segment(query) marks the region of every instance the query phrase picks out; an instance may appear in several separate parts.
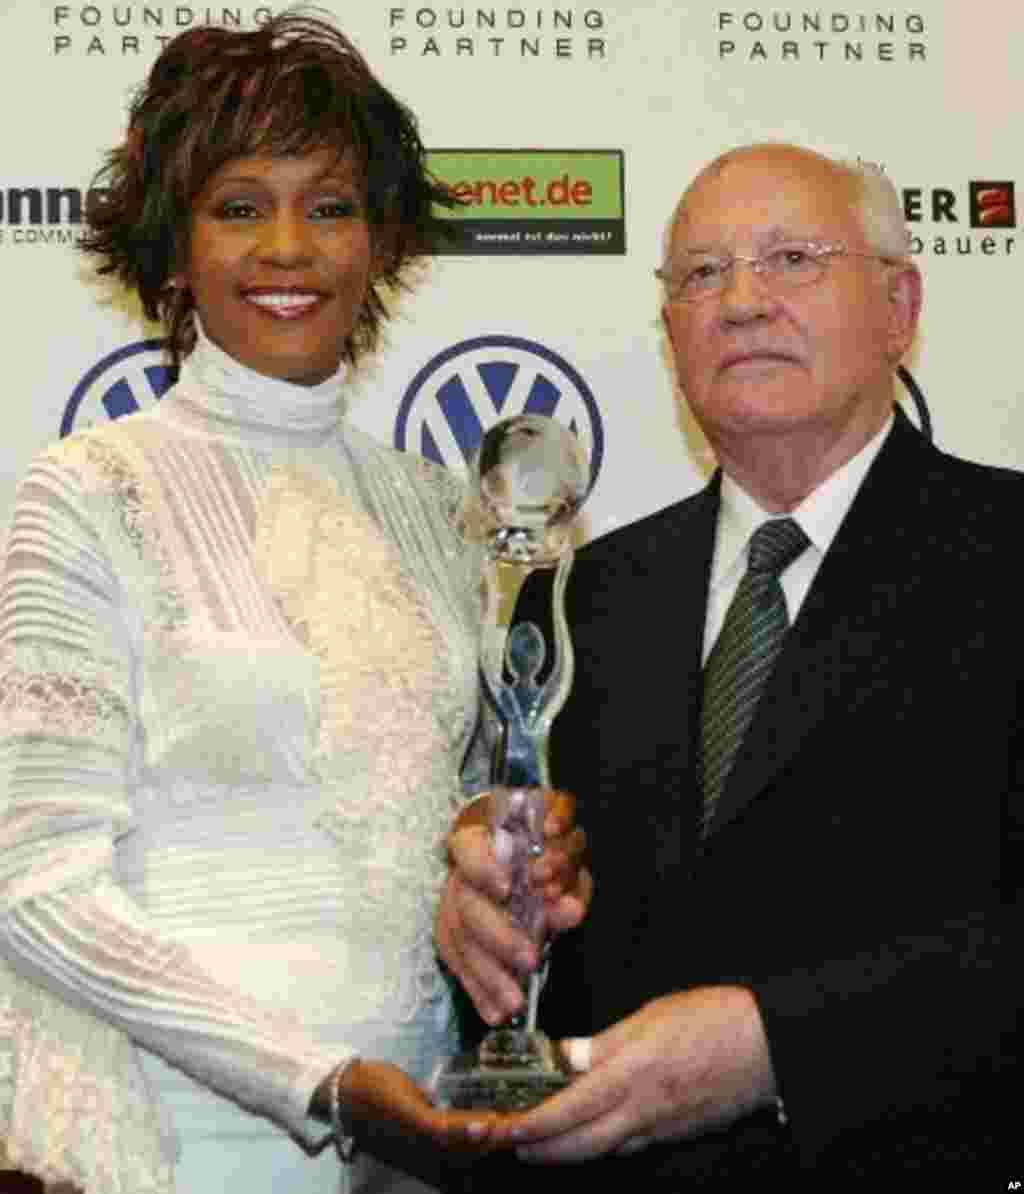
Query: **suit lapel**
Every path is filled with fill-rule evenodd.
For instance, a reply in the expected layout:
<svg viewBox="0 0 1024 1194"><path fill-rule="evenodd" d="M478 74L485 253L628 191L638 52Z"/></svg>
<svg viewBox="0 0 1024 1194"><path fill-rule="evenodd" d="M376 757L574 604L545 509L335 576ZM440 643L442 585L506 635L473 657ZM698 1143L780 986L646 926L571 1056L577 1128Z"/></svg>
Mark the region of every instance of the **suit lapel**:
<svg viewBox="0 0 1024 1194"><path fill-rule="evenodd" d="M666 541L658 536L658 558L652 560L652 575L657 577L659 608L651 609L650 638L645 658L651 670L647 685L662 688L663 697L652 704L644 702L650 721L650 740L659 754L657 770L663 777L673 812L683 813L689 831L691 814L696 811L694 787L699 788L698 766L699 722L702 687L702 647L709 581L719 503L719 479L718 474L687 510L687 518L676 526L676 542L668 550L672 551L670 568L666 568Z"/></svg>
<svg viewBox="0 0 1024 1194"><path fill-rule="evenodd" d="M662 990L665 947L678 933L679 899L693 864L701 796L699 769L699 721L702 685L702 644L711 563L719 504L719 481L717 475L706 489L683 506L668 528L653 526L648 547L648 606L630 605L634 617L644 619L638 691L633 694L630 753L637 761L637 774L645 778L635 791L635 858L646 860L641 877L631 868L629 900L635 902L642 925L635 927L647 943L634 949L632 964L638 969L627 982L629 992Z"/></svg>
<svg viewBox="0 0 1024 1194"><path fill-rule="evenodd" d="M877 664L877 650L886 642L888 626L896 608L898 578L906 576L906 562L918 529L897 517L906 497L908 473L914 475L931 449L898 409L896 423L850 508L814 580L786 642L720 800L710 835L717 835L791 763L805 742L834 714L841 716L868 687L866 676Z"/></svg>
<svg viewBox="0 0 1024 1194"><path fill-rule="evenodd" d="M693 776L701 677L701 649L710 565L719 500L717 477L700 493L587 545L580 553L567 589L567 611L576 657L576 678L565 709L556 720L551 738L559 767L567 782L587 772L584 758L602 769L588 780L601 785L605 773L617 776L640 767L657 779L648 786L657 818L668 794ZM517 614L540 621L535 608L521 601ZM588 750L594 734L600 735L601 751Z"/></svg>

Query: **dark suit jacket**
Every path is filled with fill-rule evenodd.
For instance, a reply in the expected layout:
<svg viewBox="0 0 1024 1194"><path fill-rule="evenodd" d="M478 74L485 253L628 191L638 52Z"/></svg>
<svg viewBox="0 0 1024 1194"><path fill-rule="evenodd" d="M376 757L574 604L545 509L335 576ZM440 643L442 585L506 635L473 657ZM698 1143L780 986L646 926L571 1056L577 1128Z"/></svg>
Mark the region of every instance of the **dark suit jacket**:
<svg viewBox="0 0 1024 1194"><path fill-rule="evenodd" d="M588 831L596 892L587 924L558 946L541 1023L554 1035L583 1035L628 1015L654 996L706 984L742 984L758 998L791 1129L780 1133L763 1113L695 1143L656 1147L629 1159L603 1161L613 1179L679 1190L683 1178L715 1178L765 1167L895 1173L933 1164L999 1169L1001 1085L1015 1066L1021 966L1004 961L1004 948L1020 958L1017 905L1021 871L1021 595L1017 571L1024 518L1024 475L963 462L938 451L898 412L894 426L825 558L789 635L724 793L716 821L704 843L696 834L701 789L697 777L703 623L719 498L718 477L700 494L598 540L578 552L566 603L577 657L574 689L552 732L553 781L579 795L579 818ZM543 620L543 580L525 593L520 613Z"/></svg>

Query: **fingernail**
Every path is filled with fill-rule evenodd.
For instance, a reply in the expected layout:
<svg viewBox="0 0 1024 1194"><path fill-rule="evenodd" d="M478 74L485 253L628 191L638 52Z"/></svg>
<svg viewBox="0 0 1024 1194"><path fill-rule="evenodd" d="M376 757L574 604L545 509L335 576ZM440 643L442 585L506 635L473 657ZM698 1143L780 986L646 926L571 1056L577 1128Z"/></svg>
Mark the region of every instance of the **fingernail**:
<svg viewBox="0 0 1024 1194"><path fill-rule="evenodd" d="M592 1062L592 1046L590 1038L576 1038L564 1041L562 1046L572 1068L577 1072L583 1073L590 1069Z"/></svg>

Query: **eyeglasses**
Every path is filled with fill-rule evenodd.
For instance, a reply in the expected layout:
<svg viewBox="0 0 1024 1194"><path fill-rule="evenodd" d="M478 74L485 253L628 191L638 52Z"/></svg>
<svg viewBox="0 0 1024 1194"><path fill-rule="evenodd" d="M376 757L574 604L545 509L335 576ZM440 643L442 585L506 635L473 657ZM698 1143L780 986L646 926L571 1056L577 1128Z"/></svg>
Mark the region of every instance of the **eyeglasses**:
<svg viewBox="0 0 1024 1194"><path fill-rule="evenodd" d="M790 291L817 283L825 276L829 258L846 256L877 260L892 264L892 258L876 254L852 251L843 243L809 242L791 242L778 245L755 257L732 254L718 254L701 251L687 251L679 262L655 270L655 276L665 283L669 302L697 302L722 294L737 262L746 263L770 291L777 292Z"/></svg>

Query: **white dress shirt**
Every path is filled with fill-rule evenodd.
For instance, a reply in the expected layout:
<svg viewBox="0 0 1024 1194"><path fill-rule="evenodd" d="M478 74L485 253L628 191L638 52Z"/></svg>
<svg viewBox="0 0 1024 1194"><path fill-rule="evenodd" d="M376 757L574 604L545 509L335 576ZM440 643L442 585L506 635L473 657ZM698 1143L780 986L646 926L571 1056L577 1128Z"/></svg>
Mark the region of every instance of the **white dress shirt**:
<svg viewBox="0 0 1024 1194"><path fill-rule="evenodd" d="M851 459L804 499L788 516L795 519L811 543L783 573L780 578L787 605L790 624L794 622L819 567L829 547L893 424L891 415L882 429ZM722 474L721 501L711 573L702 658L706 662L721 629L729 606L747 567L750 538L764 522L782 516L767 512L728 475Z"/></svg>

